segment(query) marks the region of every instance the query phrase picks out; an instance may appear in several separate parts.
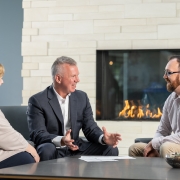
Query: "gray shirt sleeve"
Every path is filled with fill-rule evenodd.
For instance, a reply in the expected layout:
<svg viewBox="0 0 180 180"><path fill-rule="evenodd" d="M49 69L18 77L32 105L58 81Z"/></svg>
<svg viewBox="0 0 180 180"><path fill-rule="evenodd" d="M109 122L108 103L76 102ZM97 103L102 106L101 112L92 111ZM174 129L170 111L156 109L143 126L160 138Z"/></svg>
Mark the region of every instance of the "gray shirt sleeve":
<svg viewBox="0 0 180 180"><path fill-rule="evenodd" d="M154 137L152 141L152 144L153 148L158 150L163 143L168 142L174 142L172 143L180 144L180 134L179 130L180 130L179 116L178 110L179 106L179 98L174 98L173 93L166 101L163 108L163 114L161 118L160 123ZM173 134L171 133L174 132Z"/></svg>

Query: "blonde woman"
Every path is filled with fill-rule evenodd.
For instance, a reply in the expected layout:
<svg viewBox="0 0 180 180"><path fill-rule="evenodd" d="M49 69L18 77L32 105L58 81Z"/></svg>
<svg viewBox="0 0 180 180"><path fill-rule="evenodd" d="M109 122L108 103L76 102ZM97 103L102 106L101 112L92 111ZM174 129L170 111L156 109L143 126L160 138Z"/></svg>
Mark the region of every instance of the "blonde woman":
<svg viewBox="0 0 180 180"><path fill-rule="evenodd" d="M37 162L39 162L39 156L36 151L34 147L33 147L24 139L22 135L15 130L13 128L5 117L1 110L0 111L0 169L4 168L9 167L26 164ZM5 70L2 64L0 64L0 87L3 83L3 77Z"/></svg>

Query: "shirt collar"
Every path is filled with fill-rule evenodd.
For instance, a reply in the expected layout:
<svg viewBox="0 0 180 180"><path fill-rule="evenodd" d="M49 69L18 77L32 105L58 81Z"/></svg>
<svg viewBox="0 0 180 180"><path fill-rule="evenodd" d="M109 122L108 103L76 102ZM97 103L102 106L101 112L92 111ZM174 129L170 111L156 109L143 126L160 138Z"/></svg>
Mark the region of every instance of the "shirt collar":
<svg viewBox="0 0 180 180"><path fill-rule="evenodd" d="M65 101L66 98L61 97L57 92L53 86L53 89L59 101ZM68 96L68 98L71 94L70 92L66 97Z"/></svg>

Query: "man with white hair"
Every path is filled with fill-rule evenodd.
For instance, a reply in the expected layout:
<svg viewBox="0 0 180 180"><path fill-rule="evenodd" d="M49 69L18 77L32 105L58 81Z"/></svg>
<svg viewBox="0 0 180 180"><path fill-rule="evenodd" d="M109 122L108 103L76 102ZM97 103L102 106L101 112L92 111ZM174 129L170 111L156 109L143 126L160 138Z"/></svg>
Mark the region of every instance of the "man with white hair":
<svg viewBox="0 0 180 180"><path fill-rule="evenodd" d="M76 90L76 86L79 81L79 73L78 68L76 62L72 59L64 56L57 59L53 64L51 69L52 71L53 84L41 92L32 96L29 100L28 105L28 109L27 114L30 133L30 139L35 143L37 147L37 151L40 156L41 161L69 156L78 155L99 155L118 156L118 150L116 146L121 139L121 135L117 133L108 133L104 126L101 130L97 125L93 118L92 110L90 105L89 100L85 92L78 90ZM81 128L88 141L83 141L79 136L79 132Z"/></svg>

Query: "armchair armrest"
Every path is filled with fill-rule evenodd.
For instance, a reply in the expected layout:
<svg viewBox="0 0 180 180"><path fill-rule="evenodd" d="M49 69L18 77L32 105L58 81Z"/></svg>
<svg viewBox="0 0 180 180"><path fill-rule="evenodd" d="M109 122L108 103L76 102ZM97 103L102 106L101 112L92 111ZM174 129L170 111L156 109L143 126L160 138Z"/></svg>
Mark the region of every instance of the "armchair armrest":
<svg viewBox="0 0 180 180"><path fill-rule="evenodd" d="M145 143L149 143L153 138L136 138L135 141L135 143L141 142Z"/></svg>

